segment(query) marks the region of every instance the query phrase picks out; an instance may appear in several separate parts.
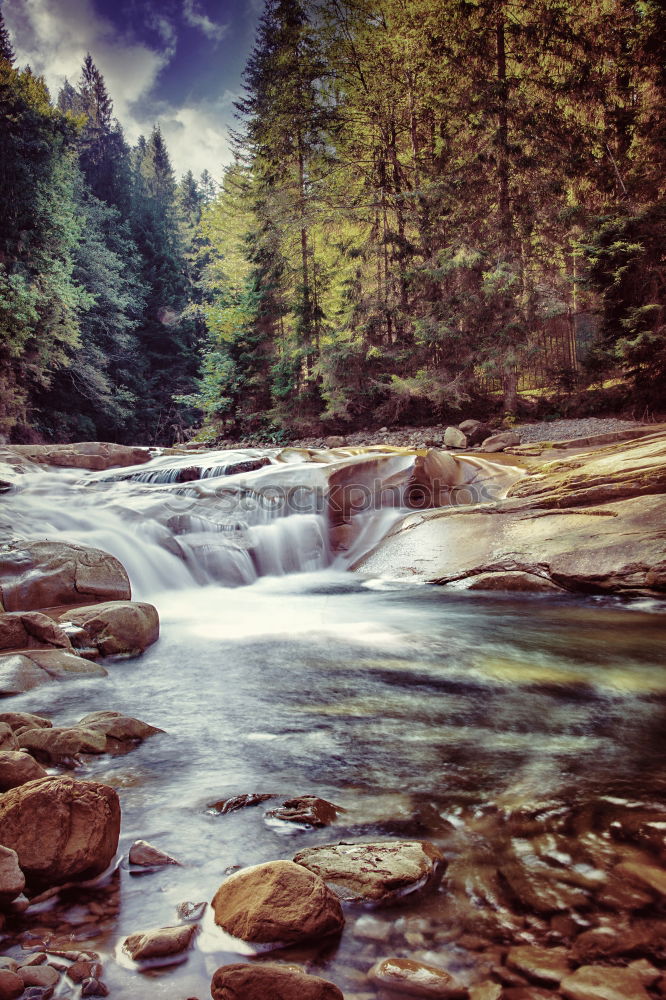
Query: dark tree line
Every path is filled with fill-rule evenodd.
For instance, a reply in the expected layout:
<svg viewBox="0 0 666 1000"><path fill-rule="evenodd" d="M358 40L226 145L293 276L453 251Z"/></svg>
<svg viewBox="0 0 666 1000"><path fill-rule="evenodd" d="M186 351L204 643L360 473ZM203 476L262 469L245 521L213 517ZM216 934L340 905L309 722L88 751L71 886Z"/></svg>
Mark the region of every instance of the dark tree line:
<svg viewBox="0 0 666 1000"><path fill-rule="evenodd" d="M178 185L158 126L132 149L125 140L103 78L88 54L76 87L66 82L54 105L42 79L16 67L10 39L0 19L0 383L0 433L20 440L35 434L51 440L96 439L169 443L194 416L172 398L192 389L199 365L198 349L203 330L192 309L194 274L190 255L202 207L212 195L209 176L200 185L190 173Z"/></svg>

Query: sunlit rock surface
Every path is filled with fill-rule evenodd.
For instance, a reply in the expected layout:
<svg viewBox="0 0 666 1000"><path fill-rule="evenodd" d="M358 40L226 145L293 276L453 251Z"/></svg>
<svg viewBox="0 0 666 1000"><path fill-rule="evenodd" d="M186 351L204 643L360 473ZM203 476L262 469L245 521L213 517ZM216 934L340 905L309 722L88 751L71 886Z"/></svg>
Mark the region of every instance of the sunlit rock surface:
<svg viewBox="0 0 666 1000"><path fill-rule="evenodd" d="M462 583L482 575L487 589L491 589L488 574L523 574L569 590L642 594L666 592L666 536L662 528L666 520L666 436L659 434L646 439L612 446L600 452L573 456L532 471L512 486L506 499L483 507L445 508L407 516L368 558L359 560L355 567L367 573L442 583Z"/></svg>

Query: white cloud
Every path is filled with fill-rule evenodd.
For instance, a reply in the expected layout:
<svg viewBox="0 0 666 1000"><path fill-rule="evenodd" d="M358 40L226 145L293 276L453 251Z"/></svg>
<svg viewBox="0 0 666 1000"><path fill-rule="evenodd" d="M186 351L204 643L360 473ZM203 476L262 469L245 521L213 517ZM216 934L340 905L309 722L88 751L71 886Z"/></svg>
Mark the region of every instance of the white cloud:
<svg viewBox="0 0 666 1000"><path fill-rule="evenodd" d="M176 107L155 100L152 95L159 73L169 62L175 51L176 35L172 23L160 15L149 25L158 32L165 46L164 50L156 51L146 45L121 36L110 22L96 13L89 0L3 0L3 14L20 66L29 64L35 73L44 76L54 99L66 78L76 85L84 58L89 51L103 75L114 104L114 112L124 128L128 141L134 143L140 134L148 134L156 123L160 123L177 175L191 169L198 175L205 167L215 176L220 174L222 165L231 159L226 126L233 121L231 104L237 95L227 92L214 106Z"/></svg>
<svg viewBox="0 0 666 1000"><path fill-rule="evenodd" d="M183 5L183 19L190 26L201 30L208 39L217 43L221 42L228 30L229 26L224 24L219 24L211 20L200 8L197 0L184 0Z"/></svg>

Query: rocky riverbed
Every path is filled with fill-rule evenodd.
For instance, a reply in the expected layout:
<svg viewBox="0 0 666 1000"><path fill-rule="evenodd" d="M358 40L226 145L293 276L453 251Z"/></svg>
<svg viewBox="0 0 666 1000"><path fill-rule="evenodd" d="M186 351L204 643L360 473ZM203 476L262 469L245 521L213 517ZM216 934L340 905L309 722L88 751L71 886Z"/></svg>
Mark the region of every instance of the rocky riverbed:
<svg viewBox="0 0 666 1000"><path fill-rule="evenodd" d="M0 553L0 664L7 711L0 714L0 893L3 942L0 997L213 998L217 1000L392 1000L415 996L483 1000L642 1000L666 996L666 798L663 780L663 617L653 599L664 593L663 502L666 449L663 433L643 427L635 441L555 449L555 461L517 450L515 473L438 448L345 454L343 445L322 453L232 457L219 475L220 457L162 458L138 480L123 466L120 479L94 479L110 462L78 479L45 477L32 494L30 467L13 475L5 509L39 511L43 489L62 490L61 508L97 502L107 528L129 532L141 564L154 558L177 587L137 601L121 561L84 541L95 527L74 531L69 515L50 541L32 537L29 517L15 518ZM383 468L382 488L399 484L408 505L428 494L423 510L392 512L393 526L364 558L365 578L324 569L334 551L321 548L319 570L301 577L269 575L236 589L174 575L178 560L200 559L211 539L218 547L211 574L234 552L222 527L192 536L193 508L210 512L243 476L239 496L258 492L258 483L298 482L309 469L334 500L318 517L338 537L338 559L382 512L357 509L351 491ZM312 544L312 514L286 511L279 520L301 526L291 537ZM250 539L253 560L279 521L267 520ZM474 592L413 586L430 578ZM508 496L474 494L499 483Z"/></svg>

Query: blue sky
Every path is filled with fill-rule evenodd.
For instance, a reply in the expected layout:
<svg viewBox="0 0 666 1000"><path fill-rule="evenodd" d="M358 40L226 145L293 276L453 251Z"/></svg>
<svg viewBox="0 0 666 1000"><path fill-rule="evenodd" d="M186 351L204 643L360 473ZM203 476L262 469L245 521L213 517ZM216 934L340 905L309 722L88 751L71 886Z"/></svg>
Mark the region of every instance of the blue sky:
<svg viewBox="0 0 666 1000"><path fill-rule="evenodd" d="M76 84L84 56L89 51L105 77L115 111L131 143L159 121L178 175L191 168L197 175L205 168L219 178L223 164L229 161L228 126L233 124L233 102L241 93L241 73L251 48L263 0L70 0L2 0L2 10L20 65L30 64L35 72L44 75L54 98L66 77Z"/></svg>

